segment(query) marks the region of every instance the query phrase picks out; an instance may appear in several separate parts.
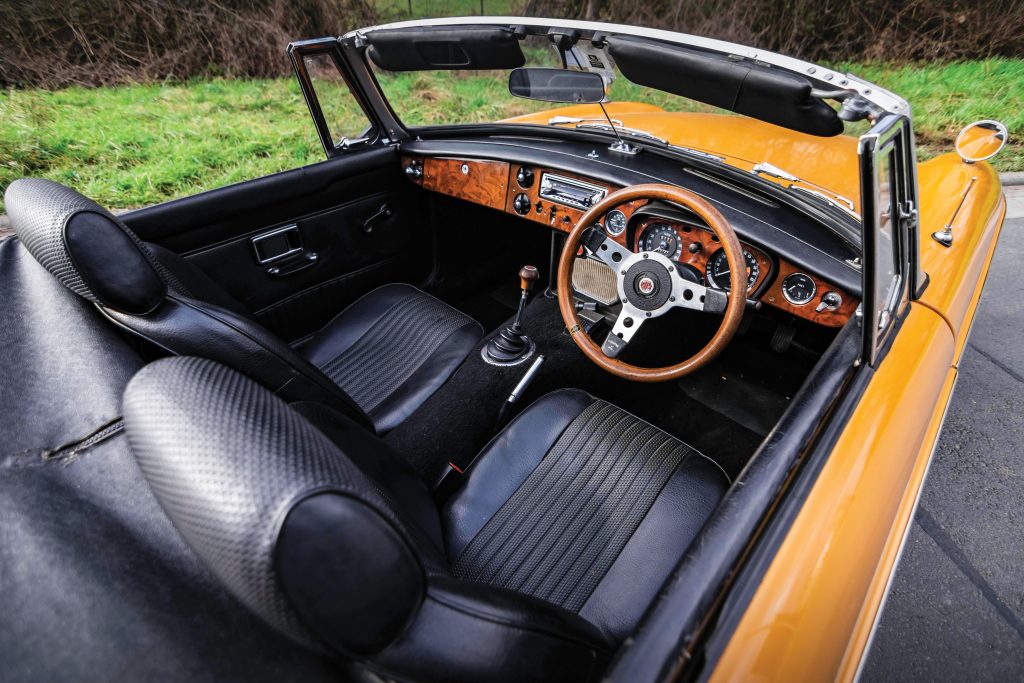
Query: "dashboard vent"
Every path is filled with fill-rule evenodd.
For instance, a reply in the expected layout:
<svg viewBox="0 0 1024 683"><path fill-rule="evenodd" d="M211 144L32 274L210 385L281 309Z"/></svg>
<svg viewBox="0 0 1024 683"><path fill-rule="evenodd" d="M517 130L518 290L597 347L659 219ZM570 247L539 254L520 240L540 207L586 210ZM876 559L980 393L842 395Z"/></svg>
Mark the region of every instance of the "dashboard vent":
<svg viewBox="0 0 1024 683"><path fill-rule="evenodd" d="M716 175L692 168L687 167L684 170L689 173L721 186L727 188L767 206L775 208L779 208L780 204L763 195L754 192Z"/></svg>

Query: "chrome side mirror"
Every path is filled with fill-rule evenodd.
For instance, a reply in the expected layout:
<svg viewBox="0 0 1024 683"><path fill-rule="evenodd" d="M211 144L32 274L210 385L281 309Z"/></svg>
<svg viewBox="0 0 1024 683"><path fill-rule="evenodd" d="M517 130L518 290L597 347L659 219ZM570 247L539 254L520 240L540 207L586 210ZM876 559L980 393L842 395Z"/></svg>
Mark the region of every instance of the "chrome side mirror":
<svg viewBox="0 0 1024 683"><path fill-rule="evenodd" d="M973 123L964 128L956 137L955 148L958 154L965 163L974 163L992 158L1001 150L1008 140L1008 131L1006 126L1001 122L993 120L982 120Z"/></svg>

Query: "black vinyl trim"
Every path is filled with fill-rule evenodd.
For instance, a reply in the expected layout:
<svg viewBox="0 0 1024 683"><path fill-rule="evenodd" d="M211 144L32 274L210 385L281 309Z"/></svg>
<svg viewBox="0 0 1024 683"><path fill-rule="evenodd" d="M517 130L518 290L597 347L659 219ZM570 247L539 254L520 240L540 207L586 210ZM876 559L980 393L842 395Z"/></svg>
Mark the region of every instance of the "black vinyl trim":
<svg viewBox="0 0 1024 683"><path fill-rule="evenodd" d="M711 634L703 650L704 659L699 680L705 680L709 677L740 621L811 491L832 450L876 371L864 363L851 380L844 398L835 409L832 419L822 433L816 446L806 457L802 468L791 483L788 495L781 501L744 566L737 575L734 585L721 609Z"/></svg>
<svg viewBox="0 0 1024 683"><path fill-rule="evenodd" d="M773 68L755 60L717 54L647 38L614 35L607 38L609 52L624 76L634 83L702 102L807 134L825 137L835 136L843 132L844 126L835 109L814 95L812 81L793 73Z"/></svg>
<svg viewBox="0 0 1024 683"><path fill-rule="evenodd" d="M379 68L395 72L456 69L477 70L497 69L506 70L524 66L525 58L516 35L510 28L483 24L479 26L450 26L379 29L366 33L365 40L369 47L366 53L369 60Z"/></svg>
<svg viewBox="0 0 1024 683"><path fill-rule="evenodd" d="M284 202L297 202L325 191L340 180L357 176L393 163L398 166L398 155L393 145L362 149L359 153L334 158L297 168L208 190L200 193L129 212L119 217L143 240L160 244L165 240L180 233L181 228L175 216L201 214L205 225L227 220L238 213L240 208L233 195L240 191L246 194L245 211L252 212L276 206ZM293 191L295 187L302 187L301 193Z"/></svg>

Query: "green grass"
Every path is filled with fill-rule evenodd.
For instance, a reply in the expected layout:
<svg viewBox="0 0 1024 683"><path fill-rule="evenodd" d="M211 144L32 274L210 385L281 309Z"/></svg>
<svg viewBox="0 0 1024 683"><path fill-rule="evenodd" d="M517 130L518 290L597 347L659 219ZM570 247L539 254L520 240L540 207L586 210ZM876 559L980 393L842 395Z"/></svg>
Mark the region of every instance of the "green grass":
<svg viewBox="0 0 1024 683"><path fill-rule="evenodd" d="M310 163L323 159L323 150L315 134L298 87L288 80L270 81L216 81L177 85L143 85L103 89L73 88L54 92L34 91L10 91L0 94L0 188L20 176L44 176L70 185L110 207L141 206Z"/></svg>
<svg viewBox="0 0 1024 683"><path fill-rule="evenodd" d="M1024 171L1024 59L993 59L981 61L930 65L841 64L837 66L899 94L911 103L919 153L923 158L950 150L956 135L964 125L978 119L996 119L1006 124L1010 133L1010 144L992 161L1000 171Z"/></svg>
<svg viewBox="0 0 1024 683"><path fill-rule="evenodd" d="M180 84L137 85L102 89L71 88L59 91L0 91L0 190L20 176L43 176L67 183L111 208L142 206L319 161L324 157L299 90L291 79L242 81L215 80ZM923 157L950 149L953 137L962 125L979 118L997 118L1009 125L1012 145L995 159L999 170L1024 170L1024 60L1005 59L935 66L841 65L846 69L910 99ZM508 97L501 79L418 73L385 77L384 86L409 124L442 121L487 121L546 108L543 104ZM361 128L360 111L347 97L334 96L328 114L342 132L353 133ZM702 108L679 98L659 95L650 101L674 110ZM620 79L614 87L614 99L630 99L638 89Z"/></svg>

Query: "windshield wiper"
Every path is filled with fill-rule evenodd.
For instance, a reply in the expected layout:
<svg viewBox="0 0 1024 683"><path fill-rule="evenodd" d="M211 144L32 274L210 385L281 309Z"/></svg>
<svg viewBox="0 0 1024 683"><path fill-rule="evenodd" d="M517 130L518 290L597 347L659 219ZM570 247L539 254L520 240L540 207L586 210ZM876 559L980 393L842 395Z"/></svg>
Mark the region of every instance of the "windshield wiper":
<svg viewBox="0 0 1024 683"><path fill-rule="evenodd" d="M625 127L622 121L617 119L611 119L617 131L663 143L666 147L715 161L724 161L723 157L704 151L680 145L670 143L665 140L645 131ZM548 125L560 125L575 124L575 128L594 128L608 130L608 125L605 119L597 117L573 117L560 115L552 117L547 121Z"/></svg>
<svg viewBox="0 0 1024 683"><path fill-rule="evenodd" d="M762 162L755 165L751 171L754 175L763 175L787 181L791 184L786 189L798 190L809 195L826 201L830 204L838 207L855 217L860 218L856 211L854 202L848 198L817 184L801 178L767 162ZM810 187L800 187L804 185Z"/></svg>
<svg viewBox="0 0 1024 683"><path fill-rule="evenodd" d="M589 122L596 122L605 123L606 119L602 117L577 117L563 116L554 116L547 121L548 125L579 124ZM621 120L616 119L612 119L613 123L617 126L621 127L623 124Z"/></svg>
<svg viewBox="0 0 1024 683"><path fill-rule="evenodd" d="M610 131L614 133L625 134L630 136L654 141L666 145L668 144L666 140L645 131L622 126L621 123L613 127L605 122L594 122L584 121L575 124L576 129L594 129Z"/></svg>

